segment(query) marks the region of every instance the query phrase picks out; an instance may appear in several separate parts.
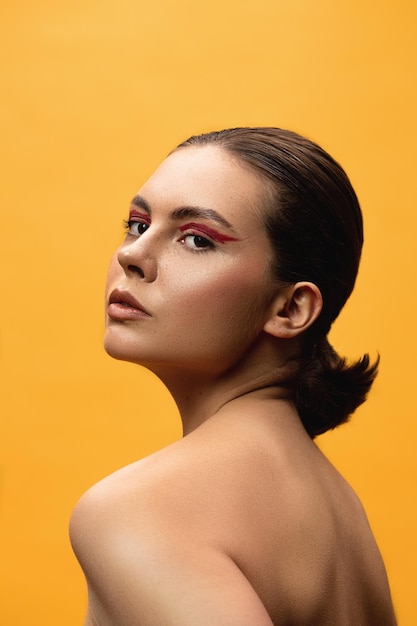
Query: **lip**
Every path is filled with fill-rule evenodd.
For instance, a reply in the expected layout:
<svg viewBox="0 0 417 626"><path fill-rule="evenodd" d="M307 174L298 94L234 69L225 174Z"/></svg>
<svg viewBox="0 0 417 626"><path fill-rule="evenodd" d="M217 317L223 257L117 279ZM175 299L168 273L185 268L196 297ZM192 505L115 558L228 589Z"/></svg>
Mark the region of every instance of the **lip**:
<svg viewBox="0 0 417 626"><path fill-rule="evenodd" d="M150 317L150 315L142 305L130 292L123 290L115 289L110 294L107 312L110 318L117 321L134 320L142 318Z"/></svg>

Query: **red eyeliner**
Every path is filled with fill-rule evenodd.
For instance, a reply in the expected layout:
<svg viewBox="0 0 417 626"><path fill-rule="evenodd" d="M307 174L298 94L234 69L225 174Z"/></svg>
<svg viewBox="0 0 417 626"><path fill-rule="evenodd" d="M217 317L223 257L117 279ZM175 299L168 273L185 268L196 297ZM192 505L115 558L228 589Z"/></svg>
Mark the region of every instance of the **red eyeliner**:
<svg viewBox="0 0 417 626"><path fill-rule="evenodd" d="M151 222L150 216L147 214L140 213L140 212L134 209L131 209L129 213L129 219L135 218L141 220L147 224L150 224Z"/></svg>
<svg viewBox="0 0 417 626"><path fill-rule="evenodd" d="M206 225L202 225L194 222L190 222L181 226L179 229L181 233L189 229L195 229L199 231L199 233L206 235L215 241L219 243L223 244L230 241L239 241L238 239L224 234L220 233L214 229Z"/></svg>

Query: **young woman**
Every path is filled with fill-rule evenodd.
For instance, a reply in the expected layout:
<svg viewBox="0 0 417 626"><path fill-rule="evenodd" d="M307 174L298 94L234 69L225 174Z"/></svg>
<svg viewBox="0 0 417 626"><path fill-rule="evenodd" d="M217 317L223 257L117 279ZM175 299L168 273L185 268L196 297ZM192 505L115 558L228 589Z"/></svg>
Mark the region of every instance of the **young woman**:
<svg viewBox="0 0 417 626"><path fill-rule="evenodd" d="M88 582L89 604L86 625L113 626L390 626L396 623L384 566L363 510L354 492L314 444L313 437L343 422L365 399L378 369L367 356L349 365L332 350L326 335L354 286L363 241L361 212L354 191L341 167L317 145L291 132L270 128L237 128L191 138L174 150L132 199L124 241L111 261L106 290L107 323L104 347L112 357L144 365L165 383L179 407L185 435L180 441L109 476L86 493L75 508L71 523L71 540Z"/></svg>

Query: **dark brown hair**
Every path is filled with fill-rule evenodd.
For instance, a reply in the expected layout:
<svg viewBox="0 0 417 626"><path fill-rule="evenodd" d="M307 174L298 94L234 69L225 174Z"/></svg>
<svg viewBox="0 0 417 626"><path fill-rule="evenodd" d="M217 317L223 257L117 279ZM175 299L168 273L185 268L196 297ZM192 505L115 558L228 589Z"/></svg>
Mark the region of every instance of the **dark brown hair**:
<svg viewBox="0 0 417 626"><path fill-rule="evenodd" d="M310 436L314 437L346 421L358 406L364 402L377 373L378 360L372 365L367 354L357 361L349 364L334 351L326 338L330 328L352 291L356 279L363 242L363 221L358 199L344 170L331 156L315 143L293 132L275 128L235 128L193 136L177 147L215 144L232 154L268 181L265 197L268 209L265 213L265 226L275 251L277 279L286 283L308 281L317 285L323 297L323 309L318 319L306 333L296 378L292 383L293 397L302 422Z"/></svg>

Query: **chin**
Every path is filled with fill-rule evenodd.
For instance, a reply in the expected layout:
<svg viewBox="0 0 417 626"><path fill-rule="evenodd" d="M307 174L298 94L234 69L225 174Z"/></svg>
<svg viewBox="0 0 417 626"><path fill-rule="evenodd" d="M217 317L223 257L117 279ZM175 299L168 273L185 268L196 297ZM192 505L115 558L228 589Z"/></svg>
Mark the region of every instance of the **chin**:
<svg viewBox="0 0 417 626"><path fill-rule="evenodd" d="M149 354L149 347L147 348L137 340L133 342L132 337L116 331L115 333L113 328L106 330L103 343L104 349L109 356L117 360L133 363L144 367L148 369L152 369L152 364L155 359L154 351L152 347Z"/></svg>
<svg viewBox="0 0 417 626"><path fill-rule="evenodd" d="M129 339L119 336L121 335L116 336L111 329L107 329L104 338L103 345L105 350L108 355L115 359L130 362L137 363L137 352Z"/></svg>

